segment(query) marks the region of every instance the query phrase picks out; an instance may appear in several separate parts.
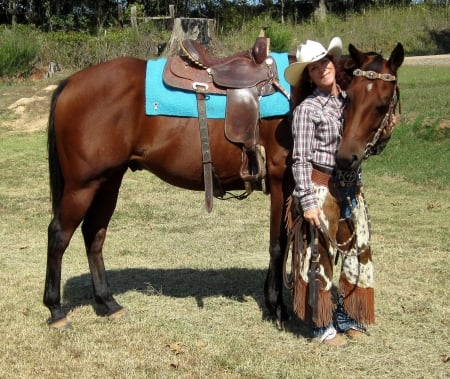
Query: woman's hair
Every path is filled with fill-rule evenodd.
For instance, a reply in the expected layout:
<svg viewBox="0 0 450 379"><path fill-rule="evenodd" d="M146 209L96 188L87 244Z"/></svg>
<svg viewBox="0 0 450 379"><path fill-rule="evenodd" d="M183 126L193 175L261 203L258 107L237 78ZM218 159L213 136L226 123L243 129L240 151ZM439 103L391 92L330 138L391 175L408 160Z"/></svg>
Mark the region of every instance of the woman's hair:
<svg viewBox="0 0 450 379"><path fill-rule="evenodd" d="M306 66L301 75L298 85L294 87L292 97L293 106L295 107L308 97L313 91L315 87L315 85L310 78L308 70Z"/></svg>
<svg viewBox="0 0 450 379"><path fill-rule="evenodd" d="M303 71L298 85L292 88L291 97L293 109L304 100L312 93L316 86L312 81L309 75L309 71L306 67ZM340 63L340 59L332 56L328 55L329 60L332 62L335 68L336 76L336 82L341 88L345 90L349 83L349 78L347 74L344 70Z"/></svg>

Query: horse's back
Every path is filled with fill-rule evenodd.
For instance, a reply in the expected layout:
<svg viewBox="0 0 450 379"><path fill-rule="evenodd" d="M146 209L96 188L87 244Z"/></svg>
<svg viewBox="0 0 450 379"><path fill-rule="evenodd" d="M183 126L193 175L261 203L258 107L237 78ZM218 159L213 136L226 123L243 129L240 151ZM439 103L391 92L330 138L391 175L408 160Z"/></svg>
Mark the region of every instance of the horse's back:
<svg viewBox="0 0 450 379"><path fill-rule="evenodd" d="M62 108L66 102L73 112L74 107L85 109L86 103L90 101L94 101L100 104L106 104L109 102L117 102L119 98L123 102L128 100L127 96L144 96L144 85L146 61L140 59L127 57L128 58L119 58L88 67L74 74L68 78L66 85L58 100L59 108Z"/></svg>

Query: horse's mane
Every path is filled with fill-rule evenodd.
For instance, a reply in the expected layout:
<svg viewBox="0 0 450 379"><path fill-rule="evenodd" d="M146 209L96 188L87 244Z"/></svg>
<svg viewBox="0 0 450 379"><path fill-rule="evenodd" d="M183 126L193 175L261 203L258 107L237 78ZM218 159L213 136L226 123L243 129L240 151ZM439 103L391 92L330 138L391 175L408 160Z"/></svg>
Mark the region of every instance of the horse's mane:
<svg viewBox="0 0 450 379"><path fill-rule="evenodd" d="M339 59L335 60L336 74L336 79L337 83L341 88L341 89L346 91L352 79L353 74L353 70L356 68L356 64L352 58L348 56L341 56Z"/></svg>

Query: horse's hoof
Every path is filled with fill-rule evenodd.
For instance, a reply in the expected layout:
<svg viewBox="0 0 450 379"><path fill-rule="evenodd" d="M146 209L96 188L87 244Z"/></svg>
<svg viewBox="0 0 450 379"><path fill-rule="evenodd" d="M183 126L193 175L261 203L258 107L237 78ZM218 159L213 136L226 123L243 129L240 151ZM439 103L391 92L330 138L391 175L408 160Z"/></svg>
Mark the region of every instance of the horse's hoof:
<svg viewBox="0 0 450 379"><path fill-rule="evenodd" d="M278 319L275 321L275 325L277 329L277 330L282 331L286 330L285 329L285 321L283 321Z"/></svg>
<svg viewBox="0 0 450 379"><path fill-rule="evenodd" d="M125 318L127 314L127 311L123 308L113 313L108 315L108 319L113 320L119 320Z"/></svg>
<svg viewBox="0 0 450 379"><path fill-rule="evenodd" d="M72 328L72 324L68 321L69 320L65 317L55 321L49 321L49 323L48 324L51 329L56 330L62 331L71 330Z"/></svg>

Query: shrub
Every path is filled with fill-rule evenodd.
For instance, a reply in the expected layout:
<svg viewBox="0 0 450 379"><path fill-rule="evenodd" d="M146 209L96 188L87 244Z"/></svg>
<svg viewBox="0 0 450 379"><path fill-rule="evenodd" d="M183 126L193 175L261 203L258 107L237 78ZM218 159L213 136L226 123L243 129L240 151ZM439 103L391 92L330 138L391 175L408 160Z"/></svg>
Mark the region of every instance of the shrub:
<svg viewBox="0 0 450 379"><path fill-rule="evenodd" d="M24 28L19 26L11 29L9 28L2 28L0 31L0 76L7 76L22 75L30 73L33 67L33 63L37 56L39 49L37 41L33 33L30 33L30 28Z"/></svg>
<svg viewBox="0 0 450 379"><path fill-rule="evenodd" d="M283 28L277 24L268 28L266 35L270 38L271 46L271 50L277 52L284 52L289 50L291 46L292 39L292 35L290 31L285 28Z"/></svg>

